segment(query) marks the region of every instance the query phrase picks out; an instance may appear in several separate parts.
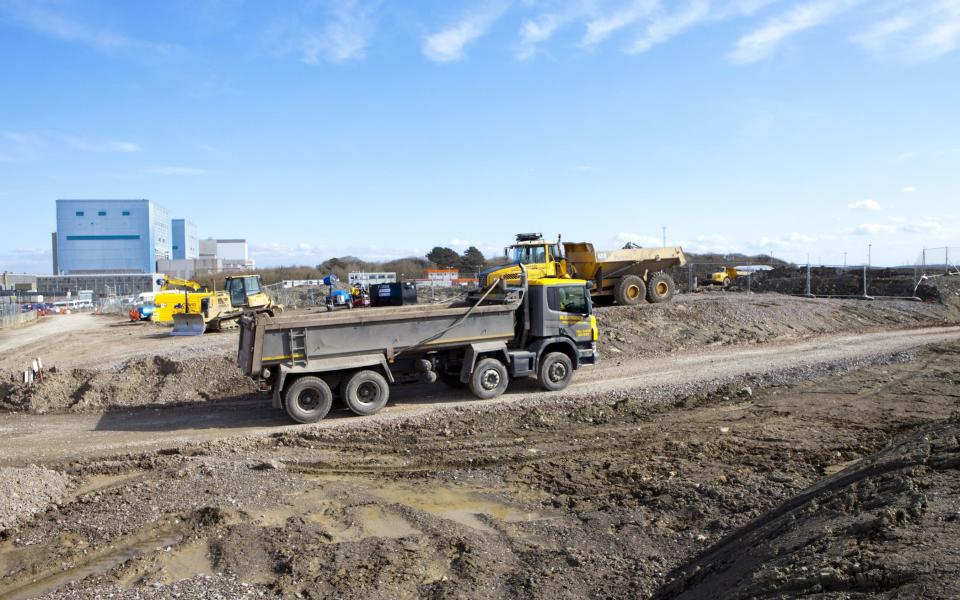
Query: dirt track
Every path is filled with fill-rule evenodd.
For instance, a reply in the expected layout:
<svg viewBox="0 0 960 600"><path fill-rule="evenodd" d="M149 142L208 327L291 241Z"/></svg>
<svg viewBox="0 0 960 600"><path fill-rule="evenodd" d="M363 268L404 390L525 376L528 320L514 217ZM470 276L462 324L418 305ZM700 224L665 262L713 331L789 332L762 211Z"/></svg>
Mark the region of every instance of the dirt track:
<svg viewBox="0 0 960 600"><path fill-rule="evenodd" d="M799 343L716 350L640 361L608 360L600 366L579 371L573 384L562 394L539 393L531 380L515 382L504 396L492 401L479 401L461 391L451 391L440 385L400 387L393 393L391 405L376 416L359 419L342 412L314 426L293 426L283 413L270 407L269 399L262 397L218 402L212 405L118 411L89 415L0 415L0 465L8 466L39 462L46 463L177 446L187 443L223 439L239 435L261 436L289 430L379 425L400 418L424 415L459 408L514 404L526 407L554 404L595 402L602 396L614 394L653 399L688 393L709 385L750 377L781 376L794 369L804 376L916 348L921 345L960 339L960 327L953 327L825 337Z"/></svg>

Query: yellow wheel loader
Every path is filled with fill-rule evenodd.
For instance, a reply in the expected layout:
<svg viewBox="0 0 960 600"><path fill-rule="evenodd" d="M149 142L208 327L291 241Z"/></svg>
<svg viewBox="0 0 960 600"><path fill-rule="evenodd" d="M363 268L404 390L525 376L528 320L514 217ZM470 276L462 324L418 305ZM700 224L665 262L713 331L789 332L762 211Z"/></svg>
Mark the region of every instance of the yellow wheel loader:
<svg viewBox="0 0 960 600"><path fill-rule="evenodd" d="M181 336L200 336L206 331L219 331L234 324L245 313L264 313L273 316L282 310L282 306L275 303L263 289L259 275L227 276L223 291L212 292L209 296L201 299L199 310L173 314L174 328L170 335Z"/></svg>
<svg viewBox="0 0 960 600"><path fill-rule="evenodd" d="M499 277L512 286L520 280L521 264L525 267L529 280L534 281L541 278L579 278L590 282L590 293L593 298L611 300L622 305L633 305L645 300L652 303L668 302L677 291L673 279L663 270L687 264L681 247L645 248L629 243L622 249L607 251L595 251L593 244L582 242L545 241L540 233L517 234L517 242L505 249L506 264L493 267L480 274L480 287L488 286Z"/></svg>

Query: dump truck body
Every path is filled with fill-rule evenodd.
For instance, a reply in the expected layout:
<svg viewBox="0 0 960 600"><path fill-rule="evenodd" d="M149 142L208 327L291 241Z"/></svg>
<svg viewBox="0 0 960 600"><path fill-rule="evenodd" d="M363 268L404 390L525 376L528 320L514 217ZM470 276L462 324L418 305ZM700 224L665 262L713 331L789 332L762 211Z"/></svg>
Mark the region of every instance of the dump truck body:
<svg viewBox="0 0 960 600"><path fill-rule="evenodd" d="M253 314L242 317L237 361L243 372L271 391L274 407L284 408L295 421L311 422L323 417L337 394L357 414L372 414L385 404L390 384L442 381L453 387L467 387L480 398L491 398L505 391L509 378L536 375L546 389L561 389L568 384L575 368L597 362L595 320L584 281L555 279L538 281L527 289L507 291L495 300L377 308L361 311L344 311L274 317ZM301 394L307 392L321 405L304 400ZM364 403L364 388L372 400Z"/></svg>

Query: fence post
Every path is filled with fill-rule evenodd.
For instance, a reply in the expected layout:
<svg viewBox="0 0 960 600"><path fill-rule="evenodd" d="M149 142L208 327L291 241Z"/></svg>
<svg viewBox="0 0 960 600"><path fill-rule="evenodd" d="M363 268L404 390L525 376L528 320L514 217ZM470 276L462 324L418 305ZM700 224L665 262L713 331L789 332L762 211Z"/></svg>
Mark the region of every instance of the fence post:
<svg viewBox="0 0 960 600"><path fill-rule="evenodd" d="M811 268L808 262L806 270L806 277L805 296L810 297L812 296L811 289Z"/></svg>
<svg viewBox="0 0 960 600"><path fill-rule="evenodd" d="M688 288L687 292L691 294L694 290L694 266L692 262L688 262Z"/></svg>
<svg viewBox="0 0 960 600"><path fill-rule="evenodd" d="M945 273L949 274L950 270L949 255L949 247L945 247Z"/></svg>
<svg viewBox="0 0 960 600"><path fill-rule="evenodd" d="M748 272L747 278L748 284L748 293L752 293L752 272Z"/></svg>
<svg viewBox="0 0 960 600"><path fill-rule="evenodd" d="M923 248L922 253L922 269L924 274L925 274L926 268L926 248Z"/></svg>
<svg viewBox="0 0 960 600"><path fill-rule="evenodd" d="M867 284L867 267L865 264L863 267L863 298L869 298Z"/></svg>

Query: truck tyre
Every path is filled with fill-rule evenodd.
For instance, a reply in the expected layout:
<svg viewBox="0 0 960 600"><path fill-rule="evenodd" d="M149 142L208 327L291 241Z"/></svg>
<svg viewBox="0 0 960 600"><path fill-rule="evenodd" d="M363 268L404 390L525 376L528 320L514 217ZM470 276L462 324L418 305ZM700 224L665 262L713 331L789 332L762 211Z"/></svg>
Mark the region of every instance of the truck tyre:
<svg viewBox="0 0 960 600"><path fill-rule="evenodd" d="M483 400L495 398L505 392L509 381L508 370L501 361L493 358L485 358L477 362L468 384L471 392L478 398Z"/></svg>
<svg viewBox="0 0 960 600"><path fill-rule="evenodd" d="M619 279L614 288L614 298L619 305L635 305L643 300L646 292L646 288L644 282L639 276L633 275L628 275Z"/></svg>
<svg viewBox="0 0 960 600"><path fill-rule="evenodd" d="M545 355L541 360L537 376L538 382L541 387L548 391L558 391L567 387L572 379L573 373L573 367L571 359L564 352L552 352Z"/></svg>
<svg viewBox="0 0 960 600"><path fill-rule="evenodd" d="M359 371L349 378L343 390L344 400L350 410L358 415L365 416L377 413L387 402L389 398L389 385L385 378L378 372L368 369Z"/></svg>
<svg viewBox="0 0 960 600"><path fill-rule="evenodd" d="M306 376L297 379L294 383L287 388L284 397L284 406L287 413L292 419L300 423L311 423L321 420L328 414L332 405L333 395L327 383L321 378L310 376Z"/></svg>
<svg viewBox="0 0 960 600"><path fill-rule="evenodd" d="M647 287L647 298L650 303L659 303L666 302L672 299L676 290L676 285L672 278L667 274L663 272L658 272L649 276Z"/></svg>

